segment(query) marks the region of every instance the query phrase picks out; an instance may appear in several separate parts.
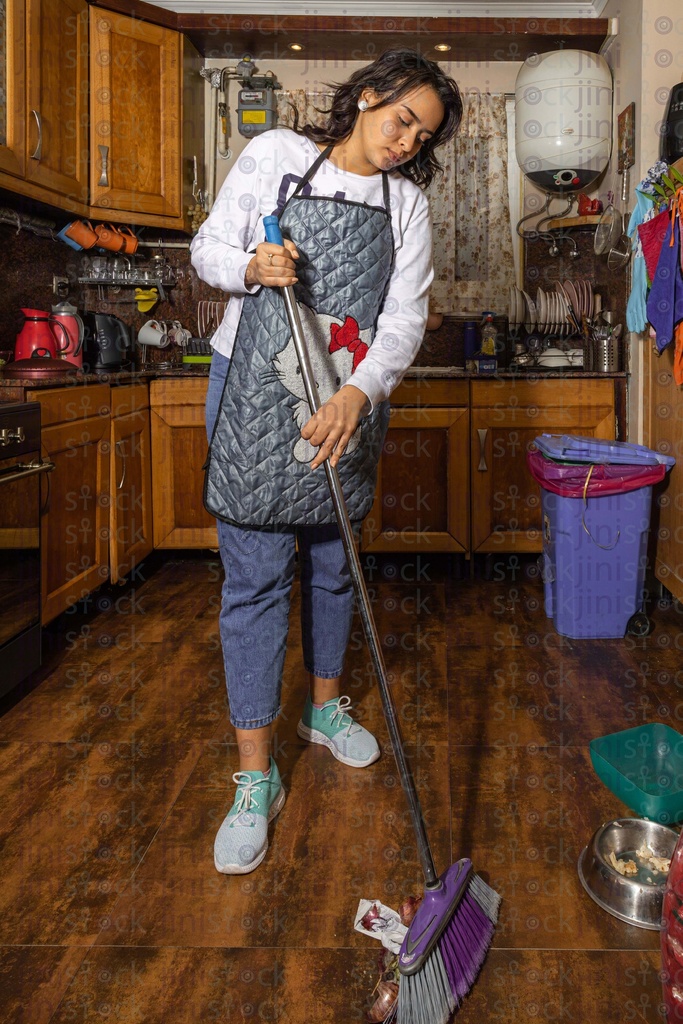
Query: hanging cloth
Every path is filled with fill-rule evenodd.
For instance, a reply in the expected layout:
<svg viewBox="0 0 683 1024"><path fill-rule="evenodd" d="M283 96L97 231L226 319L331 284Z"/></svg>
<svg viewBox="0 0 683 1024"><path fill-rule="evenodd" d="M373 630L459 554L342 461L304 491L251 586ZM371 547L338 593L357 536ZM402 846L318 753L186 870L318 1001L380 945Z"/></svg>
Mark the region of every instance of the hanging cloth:
<svg viewBox="0 0 683 1024"><path fill-rule="evenodd" d="M667 208L638 226L638 233L641 243L649 280L653 282L661 250L670 220L670 215Z"/></svg>
<svg viewBox="0 0 683 1024"><path fill-rule="evenodd" d="M643 249L639 236L639 228L643 221L650 215L654 202L650 196L636 191L636 205L630 219L627 231L632 240L632 248L634 255L632 266L631 287L626 313L628 331L639 332L646 330L647 322L646 301L648 284Z"/></svg>
<svg viewBox="0 0 683 1024"><path fill-rule="evenodd" d="M680 249L680 228L677 208L671 208L666 234L662 247L647 303L648 320L656 332L656 348L661 352L673 339L676 325L683 319L683 275L681 270Z"/></svg>

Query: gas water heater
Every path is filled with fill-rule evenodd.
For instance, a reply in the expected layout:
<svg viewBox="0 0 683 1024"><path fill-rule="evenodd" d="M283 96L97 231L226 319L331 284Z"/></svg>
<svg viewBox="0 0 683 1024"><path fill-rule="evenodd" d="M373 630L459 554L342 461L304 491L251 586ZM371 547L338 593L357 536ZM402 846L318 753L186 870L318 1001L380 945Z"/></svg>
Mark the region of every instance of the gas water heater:
<svg viewBox="0 0 683 1024"><path fill-rule="evenodd" d="M559 193L586 190L606 168L610 159L612 138L612 79L609 67L601 55L581 50L560 50L529 56L517 75L515 94L515 139L517 160L524 174L535 184L546 192Z"/></svg>

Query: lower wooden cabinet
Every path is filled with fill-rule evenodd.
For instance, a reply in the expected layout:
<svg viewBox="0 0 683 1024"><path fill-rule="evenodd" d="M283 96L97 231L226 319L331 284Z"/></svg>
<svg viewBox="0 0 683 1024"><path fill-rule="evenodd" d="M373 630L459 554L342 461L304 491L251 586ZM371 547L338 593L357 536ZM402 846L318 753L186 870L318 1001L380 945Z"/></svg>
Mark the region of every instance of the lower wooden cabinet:
<svg viewBox="0 0 683 1024"><path fill-rule="evenodd" d="M362 541L364 551L416 551L481 553L504 552L536 552L542 549L539 489L526 468L526 452L536 436L542 432L569 433L614 439L616 430L617 386L613 378L521 379L489 378L485 379L407 380L392 395L392 418L379 468L376 500L363 528Z"/></svg>
<svg viewBox="0 0 683 1024"><path fill-rule="evenodd" d="M110 551L110 577L112 582L117 582L130 573L153 549L153 534L149 392L146 382L127 386L112 388L111 402Z"/></svg>
<svg viewBox="0 0 683 1024"><path fill-rule="evenodd" d="M426 550L437 552L466 552L469 539L469 431L468 382L464 381L406 381L392 395L391 419L379 466L375 502L363 525L362 548L367 552Z"/></svg>
<svg viewBox="0 0 683 1024"><path fill-rule="evenodd" d="M107 580L122 580L152 549L217 548L216 520L203 509L204 464L207 451L204 408L208 382L207 378L167 378L112 387L106 384L27 390L22 397L42 404L43 452L57 468L42 481L43 622L49 621ZM610 378L524 380L502 379L408 380L395 391L389 429L380 463L375 501L361 531L364 552L446 552L467 554L542 550L539 489L526 468L526 451L537 435L546 431L614 438L617 433L617 382ZM678 466L659 499L657 574L683 596L683 572L676 523L682 507ZM650 444L683 459L683 435L670 368L662 365L649 410Z"/></svg>
<svg viewBox="0 0 683 1024"><path fill-rule="evenodd" d="M106 580L109 574L109 501L110 420L109 387L104 384L73 388L38 389L25 395L28 401L39 401L41 405L43 457L55 463L55 470L42 479L41 557L42 579L42 620L45 624L87 595Z"/></svg>
<svg viewBox="0 0 683 1024"><path fill-rule="evenodd" d="M204 409L208 379L170 379L154 380L150 386L151 422L151 440L153 453L152 480L154 516L154 547L165 549L192 548L218 548L215 520L203 507L204 464L208 448L206 436Z"/></svg>
<svg viewBox="0 0 683 1024"><path fill-rule="evenodd" d="M559 384L557 380L511 380L471 381L471 553L542 551L541 520L539 488L527 469L526 454L535 437L544 432L574 434L614 439L616 426L614 381L610 379L568 379Z"/></svg>

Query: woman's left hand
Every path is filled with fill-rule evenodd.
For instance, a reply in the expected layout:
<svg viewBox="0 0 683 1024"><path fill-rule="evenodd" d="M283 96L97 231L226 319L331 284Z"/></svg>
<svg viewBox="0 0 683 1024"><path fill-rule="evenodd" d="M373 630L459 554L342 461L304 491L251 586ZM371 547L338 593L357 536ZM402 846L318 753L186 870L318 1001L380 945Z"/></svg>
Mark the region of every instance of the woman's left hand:
<svg viewBox="0 0 683 1024"><path fill-rule="evenodd" d="M368 400L364 392L352 385L345 385L332 396L309 420L301 430L301 436L320 449L311 464L312 471L319 466L329 457L331 466L336 466L357 426L364 408Z"/></svg>

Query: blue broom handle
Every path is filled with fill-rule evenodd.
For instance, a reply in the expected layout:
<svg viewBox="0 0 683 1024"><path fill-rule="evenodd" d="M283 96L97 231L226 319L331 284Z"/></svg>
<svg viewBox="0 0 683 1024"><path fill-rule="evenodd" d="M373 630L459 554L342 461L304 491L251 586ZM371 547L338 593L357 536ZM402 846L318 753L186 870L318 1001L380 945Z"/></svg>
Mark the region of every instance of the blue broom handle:
<svg viewBox="0 0 683 1024"><path fill-rule="evenodd" d="M324 466L339 528L357 599L367 641L378 682L385 717L402 785L409 807L426 885L433 888L439 884L415 784L407 761L396 710L388 684L385 664L367 590L337 469L326 458ZM286 286L281 289L309 406L315 413L321 406L314 375L292 286ZM266 241L274 244L284 245L277 217L267 216L263 219Z"/></svg>

